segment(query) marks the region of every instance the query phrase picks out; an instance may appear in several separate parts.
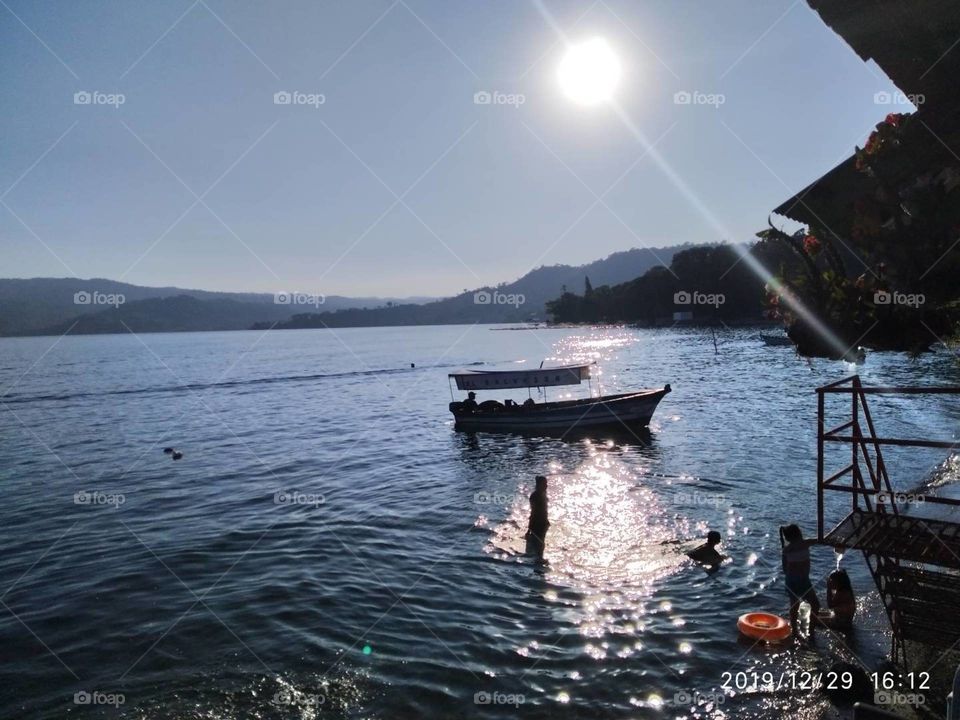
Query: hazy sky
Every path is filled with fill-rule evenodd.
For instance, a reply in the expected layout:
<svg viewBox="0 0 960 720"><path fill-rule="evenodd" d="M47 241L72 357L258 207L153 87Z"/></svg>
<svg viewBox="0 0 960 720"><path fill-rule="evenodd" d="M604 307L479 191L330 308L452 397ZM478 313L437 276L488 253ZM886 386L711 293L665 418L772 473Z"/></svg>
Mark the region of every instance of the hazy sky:
<svg viewBox="0 0 960 720"><path fill-rule="evenodd" d="M863 63L801 0L542 0L349 0L44 2L4 0L0 7L3 112L0 116L0 277L108 277L140 284L273 292L279 289L346 295L441 295L517 277L541 264L581 264L627 248L751 238L771 209L845 157L895 106L875 103L875 93L896 90L876 65ZM604 37L624 67L615 105L579 106L562 94L555 75L565 49L558 30L572 41ZM523 104L476 104L478 90L522 95ZM723 95L723 104L677 104L675 93ZM275 104L275 92L301 92L303 104Z"/></svg>

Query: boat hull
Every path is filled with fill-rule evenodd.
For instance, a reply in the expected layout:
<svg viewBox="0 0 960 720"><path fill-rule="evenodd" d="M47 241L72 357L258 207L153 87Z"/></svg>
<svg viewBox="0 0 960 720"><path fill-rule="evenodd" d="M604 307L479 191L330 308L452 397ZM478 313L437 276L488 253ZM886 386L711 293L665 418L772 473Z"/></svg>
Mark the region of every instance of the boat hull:
<svg viewBox="0 0 960 720"><path fill-rule="evenodd" d="M469 431L514 432L536 432L563 433L576 430L642 428L648 425L657 406L670 389L669 384L662 389L568 401L541 403L531 406L502 407L489 410L472 410L463 408L463 403L450 403L450 409L455 419L455 429Z"/></svg>

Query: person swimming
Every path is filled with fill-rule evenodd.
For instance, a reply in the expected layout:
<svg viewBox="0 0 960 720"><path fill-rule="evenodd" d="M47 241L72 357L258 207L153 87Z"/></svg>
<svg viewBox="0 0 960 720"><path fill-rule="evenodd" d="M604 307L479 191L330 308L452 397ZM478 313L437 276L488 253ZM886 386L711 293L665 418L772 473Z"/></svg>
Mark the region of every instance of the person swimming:
<svg viewBox="0 0 960 720"><path fill-rule="evenodd" d="M697 562L714 567L719 565L725 557L716 550L716 546L721 542L721 536L719 532L715 531L709 531L707 535L705 543L693 549L686 553L688 557Z"/></svg>
<svg viewBox="0 0 960 720"><path fill-rule="evenodd" d="M809 550L810 546L818 544L818 540L805 540L799 527L795 524L779 528L782 546L782 564L785 575L785 582L790 602L789 614L791 624L796 626L800 603L806 601L811 607L811 618L816 618L821 606L809 577L810 571L810 559Z"/></svg>
<svg viewBox="0 0 960 720"><path fill-rule="evenodd" d="M545 547L545 537L550 525L548 515L547 478L543 476L536 476L536 484L534 492L529 496L530 512L527 531L525 536L528 542L528 549L536 555L539 559L543 558Z"/></svg>

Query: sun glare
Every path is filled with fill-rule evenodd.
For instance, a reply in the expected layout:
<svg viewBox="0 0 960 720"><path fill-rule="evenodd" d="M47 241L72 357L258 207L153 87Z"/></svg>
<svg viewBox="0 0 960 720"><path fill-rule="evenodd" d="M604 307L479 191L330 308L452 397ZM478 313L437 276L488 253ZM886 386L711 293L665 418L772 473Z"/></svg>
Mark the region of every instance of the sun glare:
<svg viewBox="0 0 960 720"><path fill-rule="evenodd" d="M621 68L619 60L609 44L603 38L593 38L576 44L570 45L558 68L558 77L561 89L571 100L584 105L593 105L611 100L621 77Z"/></svg>

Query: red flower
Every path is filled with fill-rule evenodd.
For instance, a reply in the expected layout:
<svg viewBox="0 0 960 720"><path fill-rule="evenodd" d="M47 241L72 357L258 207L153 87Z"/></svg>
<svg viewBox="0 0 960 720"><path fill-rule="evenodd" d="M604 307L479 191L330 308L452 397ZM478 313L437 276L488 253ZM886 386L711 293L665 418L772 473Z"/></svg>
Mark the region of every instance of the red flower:
<svg viewBox="0 0 960 720"><path fill-rule="evenodd" d="M899 124L903 116L901 113L889 113L885 119L885 123L893 127L897 127Z"/></svg>
<svg viewBox="0 0 960 720"><path fill-rule="evenodd" d="M803 241L803 247L805 252L810 255L815 255L821 250L821 243L814 235L807 235Z"/></svg>

